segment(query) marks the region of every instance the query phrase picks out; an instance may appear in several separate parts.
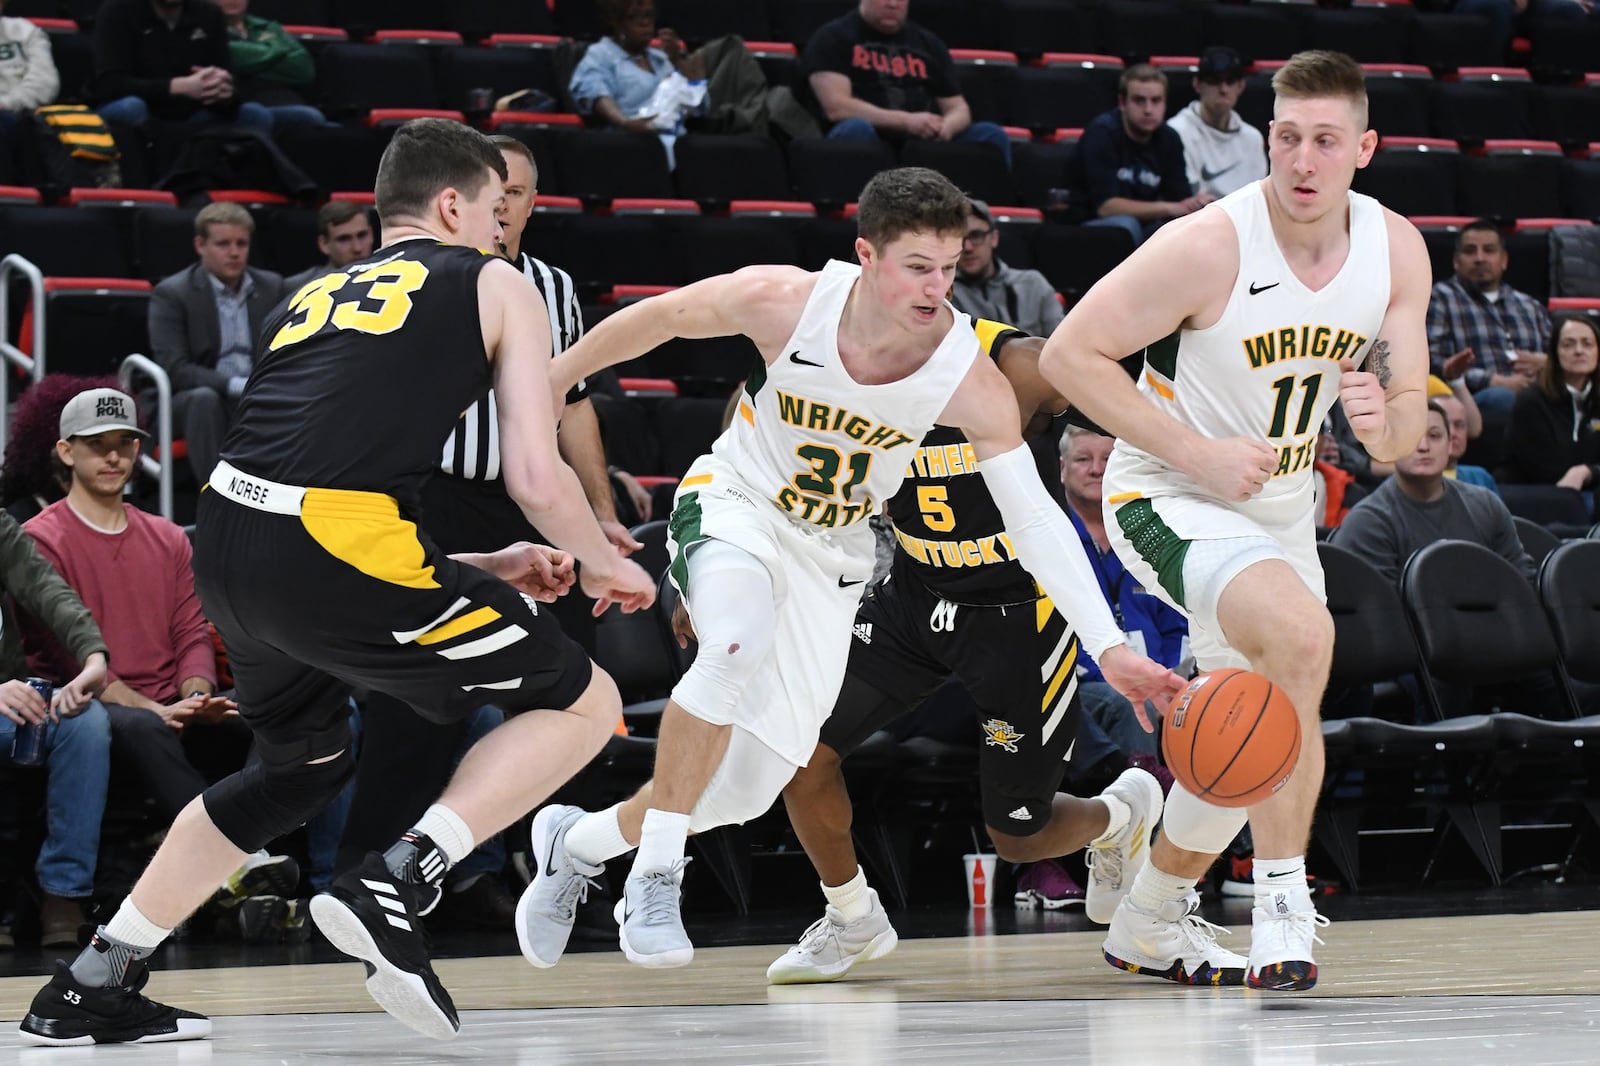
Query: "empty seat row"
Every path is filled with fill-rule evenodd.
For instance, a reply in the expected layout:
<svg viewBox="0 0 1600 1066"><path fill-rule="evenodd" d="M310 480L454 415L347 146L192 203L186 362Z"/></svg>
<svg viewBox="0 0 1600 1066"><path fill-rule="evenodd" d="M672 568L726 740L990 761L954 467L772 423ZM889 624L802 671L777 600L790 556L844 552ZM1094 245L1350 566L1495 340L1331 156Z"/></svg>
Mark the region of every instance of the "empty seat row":
<svg viewBox="0 0 1600 1066"><path fill-rule="evenodd" d="M1395 211L1408 215L1463 215L1514 218L1561 217L1583 219L1600 218L1600 159L1566 159L1550 146L1520 153L1469 155L1447 147L1425 146L1409 149L1395 148L1377 151L1366 168L1357 172L1353 188L1373 196Z"/></svg>

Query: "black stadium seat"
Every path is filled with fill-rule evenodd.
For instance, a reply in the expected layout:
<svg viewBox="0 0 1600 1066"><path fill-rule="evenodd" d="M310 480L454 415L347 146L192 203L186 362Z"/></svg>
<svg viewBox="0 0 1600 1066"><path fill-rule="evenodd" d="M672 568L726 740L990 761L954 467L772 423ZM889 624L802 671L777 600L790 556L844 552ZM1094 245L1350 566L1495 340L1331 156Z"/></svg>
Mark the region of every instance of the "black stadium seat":
<svg viewBox="0 0 1600 1066"><path fill-rule="evenodd" d="M1375 197L1390 209L1405 215L1456 215L1456 175L1461 153L1452 145L1439 144L1390 148L1380 142L1380 150L1374 154L1367 167L1357 171L1353 184L1355 190Z"/></svg>
<svg viewBox="0 0 1600 1066"><path fill-rule="evenodd" d="M1011 100L1006 110L1007 124L1043 131L1065 128L1082 128L1099 115L1116 106L1119 68L1111 66L1092 67L1078 65L1059 64L1043 67L1023 67L1018 69L1011 83Z"/></svg>
<svg viewBox="0 0 1600 1066"><path fill-rule="evenodd" d="M578 195L588 201L605 202L619 197L672 198L674 190L664 150L659 139L612 131L575 131L556 141L557 163L563 186L570 195Z"/></svg>
<svg viewBox="0 0 1600 1066"><path fill-rule="evenodd" d="M782 200L791 198L791 188L782 150L772 138L753 135L688 134L678 139L675 149L677 191L683 197L706 203L723 203L738 199Z"/></svg>
<svg viewBox="0 0 1600 1066"><path fill-rule="evenodd" d="M1428 66L1436 71L1452 71L1463 67L1492 65L1504 61L1501 42L1497 40L1489 20L1478 15L1430 12L1418 14L1412 29L1409 61Z"/></svg>
<svg viewBox="0 0 1600 1066"><path fill-rule="evenodd" d="M1305 8L1301 16L1304 21L1302 44L1307 48L1333 50L1348 54L1362 63L1398 63L1406 60L1409 26L1390 16L1387 7L1382 10L1317 8ZM1407 6L1405 13L1408 17L1411 9Z"/></svg>
<svg viewBox="0 0 1600 1066"><path fill-rule="evenodd" d="M766 41L772 39L772 28L766 4L749 0L660 0L656 8L657 26L673 28L687 43L701 43L725 34L734 33L747 41Z"/></svg>
<svg viewBox="0 0 1600 1066"><path fill-rule="evenodd" d="M92 276L125 277L132 275L130 257L113 219L105 212L83 210L71 207L0 206L0 242L6 254L19 254L33 263L47 276L80 277Z"/></svg>
<svg viewBox="0 0 1600 1066"><path fill-rule="evenodd" d="M790 227L774 221L752 218L687 218L675 219L673 228L683 252L686 280L690 282L733 271L745 266L763 264L798 264L800 256L797 240Z"/></svg>
<svg viewBox="0 0 1600 1066"><path fill-rule="evenodd" d="M1463 142L1475 142L1491 139L1529 138L1533 136L1531 109L1533 86L1527 81L1500 81L1475 80L1455 82L1435 82L1430 89L1433 135Z"/></svg>
<svg viewBox="0 0 1600 1066"><path fill-rule="evenodd" d="M324 47L318 63L320 90L326 107L335 116L346 116L376 108L438 108L442 106L435 84L431 64L422 46L352 44L338 43Z"/></svg>
<svg viewBox="0 0 1600 1066"><path fill-rule="evenodd" d="M464 45L440 47L436 50L437 84L442 107L467 111L471 92L476 89L490 89L496 98L525 89L538 89L556 98L560 91L552 61L553 49L537 48L498 48Z"/></svg>
<svg viewBox="0 0 1600 1066"><path fill-rule="evenodd" d="M1469 155L1461 160L1457 184L1457 206L1462 213L1480 216L1515 217L1554 217L1561 214L1560 180L1562 168L1562 156L1552 143L1548 150L1512 150L1480 156Z"/></svg>
<svg viewBox="0 0 1600 1066"><path fill-rule="evenodd" d="M1100 7L1100 36L1099 49L1107 54L1126 59L1162 55L1195 54L1197 44L1202 38L1202 18L1199 7L1155 0L1115 0ZM1070 50L1082 50L1079 45Z"/></svg>
<svg viewBox="0 0 1600 1066"><path fill-rule="evenodd" d="M983 5L983 21L994 25L993 47L1006 49L1028 59L1046 52L1094 52L1100 49L1095 5L1085 0L991 0Z"/></svg>
<svg viewBox="0 0 1600 1066"><path fill-rule="evenodd" d="M988 144L915 139L906 141L901 150L901 161L904 165L928 167L944 175L968 194L992 203L1011 203L1016 199L1010 171L998 148Z"/></svg>
<svg viewBox="0 0 1600 1066"><path fill-rule="evenodd" d="M1432 80L1424 69L1419 76L1400 76L1368 73L1365 80L1369 105L1369 125L1383 136L1426 137L1431 135L1429 88Z"/></svg>
<svg viewBox="0 0 1600 1066"><path fill-rule="evenodd" d="M370 190L375 180L378 163L387 140L373 129L349 124L324 126L308 124L294 124L281 127L275 131L274 138L279 148L314 181L322 192Z"/></svg>
<svg viewBox="0 0 1600 1066"><path fill-rule="evenodd" d="M1203 43L1207 46L1225 45L1238 51L1247 63L1262 60L1286 59L1304 47L1302 26L1298 19L1290 18L1287 9L1279 5L1270 4L1246 6L1209 5L1205 17ZM1191 46L1169 54L1191 54L1196 50Z"/></svg>
<svg viewBox="0 0 1600 1066"><path fill-rule="evenodd" d="M888 145L880 141L855 141L816 139L797 139L789 145L789 168L796 196L822 206L835 207L856 201L867 182L880 171L895 166L894 154Z"/></svg>
<svg viewBox="0 0 1600 1066"><path fill-rule="evenodd" d="M1131 234L1119 227L1090 227L1070 225L1049 225L1039 234L1035 241L1036 267L1070 303L1081 297L1092 285L1134 251Z"/></svg>

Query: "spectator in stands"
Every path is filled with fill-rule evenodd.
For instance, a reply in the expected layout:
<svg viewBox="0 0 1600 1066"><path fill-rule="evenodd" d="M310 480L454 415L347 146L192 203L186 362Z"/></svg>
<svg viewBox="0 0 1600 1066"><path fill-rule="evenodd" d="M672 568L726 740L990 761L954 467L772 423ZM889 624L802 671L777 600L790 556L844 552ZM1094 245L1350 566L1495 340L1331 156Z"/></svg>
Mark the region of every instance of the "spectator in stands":
<svg viewBox="0 0 1600 1066"><path fill-rule="evenodd" d="M1052 284L1037 270L1012 268L997 256L999 233L988 204L974 198L970 203L968 221L953 289L953 301L957 307L974 318L984 318L1008 324L1035 336L1048 336L1065 315Z"/></svg>
<svg viewBox="0 0 1600 1066"><path fill-rule="evenodd" d="M1523 549L1509 510L1495 492L1444 477L1449 455L1448 417L1438 403L1430 400L1428 427L1413 453L1395 462L1395 474L1349 512L1333 541L1363 558L1396 584L1405 563L1415 551L1439 539L1467 540L1486 546L1514 564L1532 582L1536 573L1531 559Z"/></svg>
<svg viewBox="0 0 1600 1066"><path fill-rule="evenodd" d="M1499 492L1495 477L1484 467L1472 464L1462 464L1458 461L1464 456L1469 441L1482 434L1482 418L1470 393L1463 382L1452 387L1435 376L1430 376L1428 396L1446 412L1449 432L1449 461L1444 476Z"/></svg>
<svg viewBox="0 0 1600 1066"><path fill-rule="evenodd" d="M1355 475L1341 467L1341 447L1330 420L1325 422L1319 435L1317 456L1313 463L1313 477L1314 497L1317 502L1317 526L1331 530L1340 526L1354 504L1366 495L1366 490L1356 482Z"/></svg>
<svg viewBox="0 0 1600 1066"><path fill-rule="evenodd" d="M54 102L60 87L58 75L47 33L26 18L0 17L0 138L9 135L16 125L18 114ZM0 0L0 16L3 16L4 2Z"/></svg>
<svg viewBox="0 0 1600 1066"><path fill-rule="evenodd" d="M334 200L322 206L318 213L318 247L326 261L285 279L283 290L285 295L293 294L314 278L337 270L371 255L373 249L374 233L366 206L349 201Z"/></svg>
<svg viewBox="0 0 1600 1066"><path fill-rule="evenodd" d="M194 124L228 123L270 135L272 114L260 104L240 101L235 91L226 28L221 10L210 0L105 0L96 16L94 38L94 95L100 115L110 122L139 126L153 119Z"/></svg>
<svg viewBox="0 0 1600 1066"><path fill-rule="evenodd" d="M1177 132L1165 124L1167 76L1152 65L1140 63L1127 68L1120 77L1118 107L1091 120L1080 139L1076 164L1077 171L1072 209L1091 226L1116 226L1126 229L1138 245L1165 221L1192 213L1215 198L1205 193L1195 193L1188 179L1183 143Z"/></svg>
<svg viewBox="0 0 1600 1066"><path fill-rule="evenodd" d="M0 472L0 500L9 514L19 522L25 522L50 504L64 497L70 485L70 475L55 453L61 409L76 395L91 388L118 387L115 377L91 377L53 373L30 385L15 402L7 432L3 468Z"/></svg>
<svg viewBox="0 0 1600 1066"><path fill-rule="evenodd" d="M310 90L316 78L315 63L304 45L286 32L281 24L268 18L247 14L248 0L214 0L225 18L231 66L238 98L264 105L271 113L274 127L292 124L326 125L327 119L320 110L308 104L304 93Z"/></svg>
<svg viewBox="0 0 1600 1066"><path fill-rule="evenodd" d="M283 279L276 273L247 266L254 222L247 210L237 204L215 203L206 206L195 216L196 263L159 283L154 289L147 314L152 355L171 377L174 433L184 438L196 484L203 486L216 464L222 439L251 370L253 350L264 318L284 295Z"/></svg>
<svg viewBox="0 0 1600 1066"><path fill-rule="evenodd" d="M135 468L144 433L139 429L132 398L114 389L92 389L78 395L63 407L55 451L72 478L67 495L24 525L40 551L79 596L99 626L115 666L101 697L110 717L113 755L131 764L155 800L166 825L207 787L207 780L190 758L214 762L217 778L242 766L252 738L231 700L218 696L215 651L194 589L189 539L180 526L125 504L122 493ZM56 681L77 676L83 667L75 653L32 625L23 624L36 674ZM299 881L294 860L261 852L250 858L238 876L244 885L269 885L285 892Z"/></svg>
<svg viewBox="0 0 1600 1066"><path fill-rule="evenodd" d="M1245 122L1234 109L1245 87L1245 65L1239 53L1223 45L1207 48L1201 56L1193 83L1198 98L1167 122L1182 140L1189 184L1199 193L1219 198L1267 175L1264 139L1261 131Z"/></svg>
<svg viewBox="0 0 1600 1066"><path fill-rule="evenodd" d="M45 731L46 831L35 869L42 895L40 910L41 944L45 947L75 946L85 917L82 902L92 895L110 765L110 726L105 708L93 698L106 683L107 645L89 612L9 515L0 515L0 582L6 595L0 601L0 678L0 752L11 753L16 729L26 723L50 722ZM26 684L27 664L11 604L13 600L55 636L81 666L48 702Z"/></svg>
<svg viewBox="0 0 1600 1066"><path fill-rule="evenodd" d="M1552 330L1547 359L1533 387L1522 391L1515 403L1507 452L1508 479L1518 483L1551 484L1589 494L1589 507L1593 511L1592 494L1600 477L1600 390L1596 389L1597 360L1600 356L1600 323L1585 315L1558 315Z"/></svg>
<svg viewBox="0 0 1600 1066"><path fill-rule="evenodd" d="M1543 349L1549 335L1549 318L1539 301L1502 283L1509 262L1503 236L1493 219L1478 219L1461 230L1456 241L1453 277L1434 284L1426 319L1433 372L1450 384L1464 379L1484 417L1486 435L1502 435L1517 393L1534 382L1545 359Z"/></svg>
<svg viewBox="0 0 1600 1066"><path fill-rule="evenodd" d="M1101 503L1102 481L1114 439L1078 426L1069 426L1060 439L1060 475L1067 515L1072 520L1118 624L1128 634L1135 650L1175 670L1190 653L1186 618L1141 588L1110 549ZM1122 759L1141 754L1156 757L1158 740L1139 725L1130 703L1105 682L1098 666L1084 655L1079 660L1078 675L1084 715L1100 726ZM1151 708L1153 722L1160 712Z"/></svg>
<svg viewBox="0 0 1600 1066"><path fill-rule="evenodd" d="M1011 139L1002 127L992 122L973 122L970 107L962 94L956 69L944 41L908 18L908 0L860 0L857 9L819 27L807 42L797 65L830 138L903 140L920 139L982 143L996 148L1011 165Z"/></svg>

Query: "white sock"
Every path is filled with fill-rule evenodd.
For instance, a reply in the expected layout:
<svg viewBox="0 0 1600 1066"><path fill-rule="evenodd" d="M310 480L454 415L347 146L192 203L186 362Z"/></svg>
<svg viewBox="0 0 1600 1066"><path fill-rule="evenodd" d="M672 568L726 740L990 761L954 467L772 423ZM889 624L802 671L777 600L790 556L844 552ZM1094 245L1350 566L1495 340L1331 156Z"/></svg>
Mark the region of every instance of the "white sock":
<svg viewBox="0 0 1600 1066"><path fill-rule="evenodd" d="M851 922L861 919L872 911L872 898L862 868L858 866L855 874L847 883L837 886L820 885L829 904L840 911L847 922Z"/></svg>
<svg viewBox="0 0 1600 1066"><path fill-rule="evenodd" d="M441 804L436 803L429 807L413 828L416 833L428 836L444 855L449 865L453 866L469 855L476 845L473 835L465 823L457 814Z"/></svg>
<svg viewBox="0 0 1600 1066"><path fill-rule="evenodd" d="M1258 899L1278 893L1286 893L1292 910L1306 910L1312 907L1308 883L1306 877L1304 856L1276 859L1263 859L1258 856L1253 858L1252 865L1255 894Z"/></svg>
<svg viewBox="0 0 1600 1066"><path fill-rule="evenodd" d="M584 814L568 829L564 839L565 851L575 862L592 867L599 867L611 859L627 853L635 848L623 836L619 820L620 803L606 810Z"/></svg>
<svg viewBox="0 0 1600 1066"><path fill-rule="evenodd" d="M643 821L641 839L632 869L641 873L648 870L669 868L684 857L690 819L689 814L672 812L651 808L646 811Z"/></svg>
<svg viewBox="0 0 1600 1066"><path fill-rule="evenodd" d="M104 926L106 935L124 945L137 949L143 954L151 952L169 936L172 930L157 926L140 912L128 897L121 905L109 923Z"/></svg>
<svg viewBox="0 0 1600 1066"><path fill-rule="evenodd" d="M1192 892L1199 878L1188 878L1167 874L1147 862L1135 878L1128 897L1134 904L1143 910L1154 913L1159 911L1164 904L1182 899Z"/></svg>
<svg viewBox="0 0 1600 1066"><path fill-rule="evenodd" d="M1123 800L1117 796L1106 793L1094 797L1104 804L1108 811L1108 825L1105 831L1091 842L1091 846L1103 846L1112 843L1114 839L1127 825L1131 818L1131 807Z"/></svg>

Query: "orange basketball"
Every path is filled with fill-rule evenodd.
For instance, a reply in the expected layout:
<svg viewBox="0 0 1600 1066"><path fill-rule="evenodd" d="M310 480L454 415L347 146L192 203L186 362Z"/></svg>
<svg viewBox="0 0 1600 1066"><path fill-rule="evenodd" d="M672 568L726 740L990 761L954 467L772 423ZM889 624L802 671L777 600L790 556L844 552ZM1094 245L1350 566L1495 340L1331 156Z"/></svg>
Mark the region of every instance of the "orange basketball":
<svg viewBox="0 0 1600 1066"><path fill-rule="evenodd" d="M1197 676L1171 703L1164 718L1162 744L1166 765L1179 783L1196 796L1221 807L1247 807L1267 799L1282 787L1297 763L1302 734L1295 709L1283 692L1262 675L1238 669L1220 669Z"/></svg>

